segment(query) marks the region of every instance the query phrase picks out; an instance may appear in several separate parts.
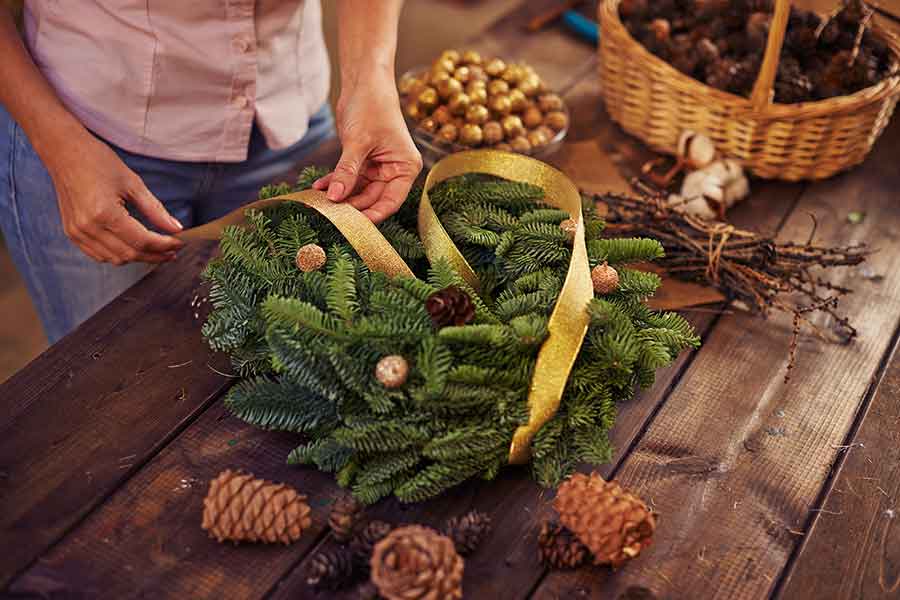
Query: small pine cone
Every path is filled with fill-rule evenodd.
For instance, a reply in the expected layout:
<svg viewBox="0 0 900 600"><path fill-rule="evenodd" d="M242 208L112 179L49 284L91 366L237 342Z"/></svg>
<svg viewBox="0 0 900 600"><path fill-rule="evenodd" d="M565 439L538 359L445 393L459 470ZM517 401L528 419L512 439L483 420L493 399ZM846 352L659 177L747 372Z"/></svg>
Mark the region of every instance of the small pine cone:
<svg viewBox="0 0 900 600"><path fill-rule="evenodd" d="M379 600L381 597L378 591L378 589L373 582L367 581L359 587L357 595L359 600Z"/></svg>
<svg viewBox="0 0 900 600"><path fill-rule="evenodd" d="M332 531L335 540L342 544L346 544L351 538L355 529L358 524L363 512L363 505L359 502L350 494L345 494L337 499L333 505L329 517L329 525Z"/></svg>
<svg viewBox="0 0 900 600"><path fill-rule="evenodd" d="M354 565L350 551L345 548L337 548L332 550L324 550L316 553L304 567L304 575L307 584L318 589L330 589L335 590L346 586L354 581Z"/></svg>
<svg viewBox="0 0 900 600"><path fill-rule="evenodd" d="M562 569L573 569L582 565L587 561L589 554L588 550L571 531L556 522L545 522L538 536L539 555L543 563L551 568Z"/></svg>
<svg viewBox="0 0 900 600"><path fill-rule="evenodd" d="M462 598L462 583L464 568L464 561L455 550L452 540L429 528L411 524L397 529L376 544L371 561L371 579L377 587L380 594L388 600L424 600L429 599L456 600Z"/></svg>
<svg viewBox="0 0 900 600"><path fill-rule="evenodd" d="M252 474L225 470L216 478L211 481L208 493L204 501L202 528L219 541L279 543L288 544L297 540L305 530L311 526L310 508L305 501L307 496L299 494L289 486L255 478Z"/></svg>
<svg viewBox="0 0 900 600"><path fill-rule="evenodd" d="M439 328L452 325L457 326L467 325L475 316L475 306L468 294L457 286L449 286L432 294L427 298L425 307L431 318L434 325Z"/></svg>
<svg viewBox="0 0 900 600"><path fill-rule="evenodd" d="M594 267L591 272L591 277L594 290L597 295L605 295L613 292L617 290L619 286L619 276L617 271L605 262Z"/></svg>
<svg viewBox="0 0 900 600"><path fill-rule="evenodd" d="M298 269L304 272L316 271L322 268L326 262L326 255L324 249L320 246L311 242L299 248L295 259L295 263Z"/></svg>
<svg viewBox="0 0 900 600"><path fill-rule="evenodd" d="M611 564L614 568L639 555L642 549L650 545L656 525L655 517L643 501L614 482L605 482L596 472L589 475L577 473L560 485L553 505L559 513L561 523L575 534L593 555L595 564Z"/></svg>
<svg viewBox="0 0 900 600"><path fill-rule="evenodd" d="M444 533L453 541L457 552L462 556L468 556L476 550L491 531L491 519L487 514L477 510L473 510L460 517L455 517L448 520Z"/></svg>
<svg viewBox="0 0 900 600"><path fill-rule="evenodd" d="M368 570L373 550L375 545L389 534L392 530L393 526L383 521L375 520L369 523L355 534L350 542L350 547L355 563L364 570Z"/></svg>

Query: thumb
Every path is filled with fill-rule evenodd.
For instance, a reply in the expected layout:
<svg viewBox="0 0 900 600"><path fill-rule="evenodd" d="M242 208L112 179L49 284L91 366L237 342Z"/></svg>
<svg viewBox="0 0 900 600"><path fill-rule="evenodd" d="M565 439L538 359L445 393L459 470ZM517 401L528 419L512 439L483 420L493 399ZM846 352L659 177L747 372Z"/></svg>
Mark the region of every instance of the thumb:
<svg viewBox="0 0 900 600"><path fill-rule="evenodd" d="M146 186L140 177L136 177L130 188L128 196L131 202L148 220L152 224L161 230L165 232L173 234L183 230L183 225L168 212L164 206L153 194Z"/></svg>
<svg viewBox="0 0 900 600"><path fill-rule="evenodd" d="M326 194L328 199L334 202L344 201L355 189L360 172L367 153L363 147L358 145L349 145L344 147L341 157L334 171Z"/></svg>

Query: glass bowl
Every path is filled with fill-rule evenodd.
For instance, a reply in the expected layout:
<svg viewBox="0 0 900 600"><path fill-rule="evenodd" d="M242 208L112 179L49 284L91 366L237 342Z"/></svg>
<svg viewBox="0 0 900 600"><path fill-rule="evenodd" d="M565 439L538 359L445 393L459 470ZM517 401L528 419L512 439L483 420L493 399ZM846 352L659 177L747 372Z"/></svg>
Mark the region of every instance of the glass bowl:
<svg viewBox="0 0 900 600"><path fill-rule="evenodd" d="M436 162L450 154L460 151L478 149L491 149L490 145L469 146L457 143L450 143L442 139L435 133L428 132L418 127L418 123L406 115L402 105L404 97L401 93L401 108L412 138L419 150L426 168L432 167ZM544 146L527 154L538 159L543 159L552 155L561 147L569 129L570 123L565 128L557 132L551 140ZM427 71L427 67L419 67L406 72L402 75L401 80L410 77L419 77ZM570 121L570 114L567 106L564 102L562 110Z"/></svg>

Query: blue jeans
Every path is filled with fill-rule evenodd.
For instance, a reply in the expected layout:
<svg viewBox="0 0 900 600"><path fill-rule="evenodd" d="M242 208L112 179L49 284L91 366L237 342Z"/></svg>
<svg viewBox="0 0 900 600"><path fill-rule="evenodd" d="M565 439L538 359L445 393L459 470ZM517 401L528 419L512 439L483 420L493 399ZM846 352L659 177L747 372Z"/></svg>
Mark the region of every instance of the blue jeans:
<svg viewBox="0 0 900 600"><path fill-rule="evenodd" d="M150 268L142 264L132 264L119 267L94 261L82 253L64 234L52 180L21 128L0 106L0 227L18 271L22 274L50 342L54 343L144 276ZM285 178L311 150L335 134L331 108L327 104L310 119L309 131L302 140L284 150L270 150L256 126L252 132L247 160L241 163L205 163L170 161L133 154L111 145L127 166L141 177L149 189L186 228L213 220L256 198L260 187Z"/></svg>

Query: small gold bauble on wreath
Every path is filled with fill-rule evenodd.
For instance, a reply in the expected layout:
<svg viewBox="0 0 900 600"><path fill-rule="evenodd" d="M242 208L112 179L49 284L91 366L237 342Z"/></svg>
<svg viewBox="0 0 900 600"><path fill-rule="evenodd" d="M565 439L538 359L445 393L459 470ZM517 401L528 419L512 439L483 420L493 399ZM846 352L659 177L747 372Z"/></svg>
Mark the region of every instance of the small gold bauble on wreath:
<svg viewBox="0 0 900 600"><path fill-rule="evenodd" d="M459 52L447 49L436 59L430 68L415 69L403 75L397 83L402 105L414 139L422 152L426 165L430 165L449 153L471 148L488 148L546 157L560 146L568 131L569 115L566 105L558 95L549 90L534 69L528 65L497 58L486 58L473 51ZM453 124L453 129L441 129L445 113L462 118L464 123Z"/></svg>
<svg viewBox="0 0 900 600"><path fill-rule="evenodd" d="M679 134L687 129L708 135L722 154L738 160L758 177L791 180L822 179L862 162L889 121L900 94L900 41L863 15L866 22L859 30L861 38L866 31L885 45L891 61L889 74L873 85L856 92L815 101L789 104L773 102L777 71L794 72L797 86L804 86L802 66L778 64L791 16L791 1L776 0L761 65L750 67L723 63L721 73L710 73L709 84L736 89L750 89L749 98L710 86L679 70L693 70L694 66L675 59L681 54L656 47L676 35L659 21L672 21L661 14L649 24L647 34L636 31L650 48L643 46L624 25L619 10L657 10L672 3L619 0L603 0L599 5L600 35L600 75L602 93L609 115L627 131L658 151L676 155ZM685 57L715 59L719 50L711 44L702 44L693 52L683 53ZM851 38L846 67L852 69L857 58L852 52L856 40ZM827 35L827 21L820 19L821 26L810 31L813 36ZM650 50L673 57L673 65ZM848 5L863 6L858 0L847 0ZM711 6L727 6L733 3L707 3ZM755 27L745 18L739 25ZM809 43L816 46L815 36Z"/></svg>

